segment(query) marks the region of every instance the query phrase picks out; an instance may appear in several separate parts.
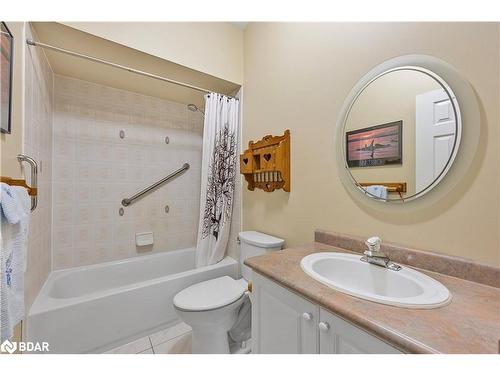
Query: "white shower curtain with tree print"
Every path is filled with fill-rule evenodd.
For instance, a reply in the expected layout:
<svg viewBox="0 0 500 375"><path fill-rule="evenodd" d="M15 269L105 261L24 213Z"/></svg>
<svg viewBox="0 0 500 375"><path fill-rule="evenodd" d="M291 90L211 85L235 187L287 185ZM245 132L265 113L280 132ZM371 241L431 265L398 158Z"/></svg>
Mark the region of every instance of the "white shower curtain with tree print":
<svg viewBox="0 0 500 375"><path fill-rule="evenodd" d="M214 264L223 259L228 244L232 213L237 170L238 150L238 115L239 104L236 99L213 93L206 96L203 142L203 150L200 205L200 214L196 252L196 266L199 267Z"/></svg>

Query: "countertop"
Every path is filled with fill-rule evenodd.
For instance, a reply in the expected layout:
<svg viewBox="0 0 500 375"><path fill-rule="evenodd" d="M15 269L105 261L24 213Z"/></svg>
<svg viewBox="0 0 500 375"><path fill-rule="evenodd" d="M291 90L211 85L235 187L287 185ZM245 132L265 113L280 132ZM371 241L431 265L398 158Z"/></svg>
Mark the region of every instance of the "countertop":
<svg viewBox="0 0 500 375"><path fill-rule="evenodd" d="M321 243L315 242L301 247L290 248L247 259L244 263L255 271L292 291L321 306L405 352L414 353L499 353L500 325L500 289L490 286L420 269L420 271L439 281L448 288L452 295L451 304L435 309L409 309L385 305L361 299L334 290L320 283L304 273L300 266L301 259L308 254L325 251L351 253L354 252Z"/></svg>

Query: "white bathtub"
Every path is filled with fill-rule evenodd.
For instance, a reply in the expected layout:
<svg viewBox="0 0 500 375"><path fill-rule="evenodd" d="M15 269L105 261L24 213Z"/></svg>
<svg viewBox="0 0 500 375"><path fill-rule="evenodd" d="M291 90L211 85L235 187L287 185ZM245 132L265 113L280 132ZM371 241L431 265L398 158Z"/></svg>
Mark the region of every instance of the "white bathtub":
<svg viewBox="0 0 500 375"><path fill-rule="evenodd" d="M238 278L238 264L234 259L227 257L217 264L195 269L195 249L184 249L112 262L57 271L51 273L31 308L27 320L26 341L45 341L49 343L51 353L98 353L123 344L173 324L179 322L172 303L174 295L184 288L198 282L225 275Z"/></svg>

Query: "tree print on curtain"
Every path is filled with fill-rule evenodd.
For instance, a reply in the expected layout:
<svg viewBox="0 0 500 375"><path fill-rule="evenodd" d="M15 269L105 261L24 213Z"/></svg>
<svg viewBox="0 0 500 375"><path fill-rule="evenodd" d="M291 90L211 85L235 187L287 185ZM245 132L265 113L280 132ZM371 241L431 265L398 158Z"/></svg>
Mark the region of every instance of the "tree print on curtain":
<svg viewBox="0 0 500 375"><path fill-rule="evenodd" d="M207 184L207 191L203 219L202 237L205 238L211 235L217 240L219 236L219 230L231 217L235 185L237 156L236 150L237 150L236 134L230 131L228 123L226 123L216 136L215 144L209 168L209 172Z"/></svg>
<svg viewBox="0 0 500 375"><path fill-rule="evenodd" d="M214 93L205 96L205 115L203 137L203 150L201 174L200 210L196 249L196 267L201 267L217 263L223 259L226 253L231 229L235 193L237 181L239 157L239 104L237 99Z"/></svg>

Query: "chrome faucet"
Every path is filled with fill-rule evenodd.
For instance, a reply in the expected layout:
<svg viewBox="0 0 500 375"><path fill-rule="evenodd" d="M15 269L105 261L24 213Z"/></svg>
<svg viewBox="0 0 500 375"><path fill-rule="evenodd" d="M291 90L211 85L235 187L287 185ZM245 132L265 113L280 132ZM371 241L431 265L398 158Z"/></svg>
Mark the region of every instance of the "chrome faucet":
<svg viewBox="0 0 500 375"><path fill-rule="evenodd" d="M378 237L369 237L365 242L368 248L368 249L364 251L364 256L360 259L362 261L389 269L395 271L399 271L402 267L392 262L389 257L380 251L380 247L381 239Z"/></svg>

